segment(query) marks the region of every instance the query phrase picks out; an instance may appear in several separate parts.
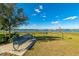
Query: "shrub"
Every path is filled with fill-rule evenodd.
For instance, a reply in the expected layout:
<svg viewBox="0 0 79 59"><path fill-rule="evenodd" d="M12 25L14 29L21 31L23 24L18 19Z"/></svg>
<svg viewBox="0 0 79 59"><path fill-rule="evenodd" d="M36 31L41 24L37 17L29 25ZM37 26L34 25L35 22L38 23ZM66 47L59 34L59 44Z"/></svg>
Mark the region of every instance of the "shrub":
<svg viewBox="0 0 79 59"><path fill-rule="evenodd" d="M6 38L4 34L0 34L0 43L6 43L8 38L7 37Z"/></svg>
<svg viewBox="0 0 79 59"><path fill-rule="evenodd" d="M9 40L9 35L7 33L6 37L4 34L0 34L0 44L4 43L8 43L13 42L13 39L10 39L14 36L12 35L20 36L16 33L17 34L13 33L12 33L10 37L11 37Z"/></svg>

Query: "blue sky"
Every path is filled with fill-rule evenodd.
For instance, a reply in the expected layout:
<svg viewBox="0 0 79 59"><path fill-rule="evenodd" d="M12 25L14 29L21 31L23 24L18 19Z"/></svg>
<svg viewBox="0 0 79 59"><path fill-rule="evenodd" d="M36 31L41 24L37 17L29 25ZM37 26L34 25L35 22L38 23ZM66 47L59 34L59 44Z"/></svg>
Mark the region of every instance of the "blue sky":
<svg viewBox="0 0 79 59"><path fill-rule="evenodd" d="M77 3L73 4L75 3L21 3L17 4L18 9L19 8L23 8L24 10L25 16L26 14L29 18L28 22L29 24L27 26L25 25L20 26L19 28L24 29L56 29L60 27L62 28L69 29L79 29L79 4Z"/></svg>

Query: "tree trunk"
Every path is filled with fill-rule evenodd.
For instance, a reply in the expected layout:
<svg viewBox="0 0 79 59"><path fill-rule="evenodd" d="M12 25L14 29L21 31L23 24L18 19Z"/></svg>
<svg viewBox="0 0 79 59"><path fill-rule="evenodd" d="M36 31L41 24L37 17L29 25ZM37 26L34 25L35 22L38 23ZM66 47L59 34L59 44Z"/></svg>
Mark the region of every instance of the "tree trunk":
<svg viewBox="0 0 79 59"><path fill-rule="evenodd" d="M9 40L11 37L11 27L9 25Z"/></svg>

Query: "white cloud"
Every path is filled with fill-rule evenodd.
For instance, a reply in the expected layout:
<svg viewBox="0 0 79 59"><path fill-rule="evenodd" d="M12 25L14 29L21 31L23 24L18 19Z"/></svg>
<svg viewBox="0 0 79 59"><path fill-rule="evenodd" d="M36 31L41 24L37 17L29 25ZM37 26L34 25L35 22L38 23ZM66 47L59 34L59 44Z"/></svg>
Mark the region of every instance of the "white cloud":
<svg viewBox="0 0 79 59"><path fill-rule="evenodd" d="M55 24L59 24L61 22L57 21L53 21L50 23Z"/></svg>
<svg viewBox="0 0 79 59"><path fill-rule="evenodd" d="M40 13L43 8L43 5L39 5L38 7L34 9L35 12Z"/></svg>
<svg viewBox="0 0 79 59"><path fill-rule="evenodd" d="M41 17L47 17L45 15Z"/></svg>
<svg viewBox="0 0 79 59"><path fill-rule="evenodd" d="M31 25L34 26L38 26L35 24Z"/></svg>
<svg viewBox="0 0 79 59"><path fill-rule="evenodd" d="M39 5L39 9L43 9L43 5Z"/></svg>
<svg viewBox="0 0 79 59"><path fill-rule="evenodd" d="M38 9L36 9L34 10L38 13L42 12Z"/></svg>
<svg viewBox="0 0 79 59"><path fill-rule="evenodd" d="M58 17L60 16L55 16Z"/></svg>
<svg viewBox="0 0 79 59"><path fill-rule="evenodd" d="M41 13L43 14L40 14L40 16L45 17L43 18L47 17L45 13Z"/></svg>
<svg viewBox="0 0 79 59"><path fill-rule="evenodd" d="M72 17L68 17L63 20L76 20L74 19L78 18L78 16L70 16Z"/></svg>
<svg viewBox="0 0 79 59"><path fill-rule="evenodd" d="M36 16L38 14L32 14L32 16Z"/></svg>

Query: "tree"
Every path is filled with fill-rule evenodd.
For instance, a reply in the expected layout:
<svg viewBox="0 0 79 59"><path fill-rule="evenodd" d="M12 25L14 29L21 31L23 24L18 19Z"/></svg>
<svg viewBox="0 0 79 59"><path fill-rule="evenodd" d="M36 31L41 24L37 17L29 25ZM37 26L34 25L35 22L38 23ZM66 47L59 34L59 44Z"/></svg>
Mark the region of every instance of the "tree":
<svg viewBox="0 0 79 59"><path fill-rule="evenodd" d="M24 15L24 11L23 10L25 9L21 8L16 8L16 5L18 4L10 3L4 3L0 4L0 29L8 31L9 35L9 39L11 35L11 31L14 27L18 27L17 26L22 24L26 21L24 20L28 20L28 17Z"/></svg>

